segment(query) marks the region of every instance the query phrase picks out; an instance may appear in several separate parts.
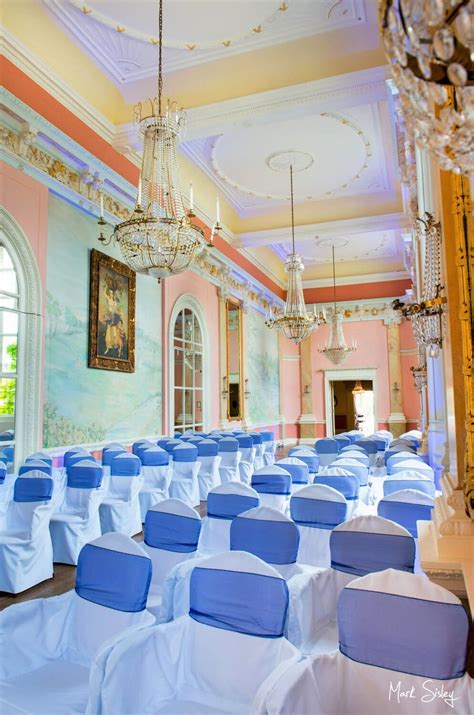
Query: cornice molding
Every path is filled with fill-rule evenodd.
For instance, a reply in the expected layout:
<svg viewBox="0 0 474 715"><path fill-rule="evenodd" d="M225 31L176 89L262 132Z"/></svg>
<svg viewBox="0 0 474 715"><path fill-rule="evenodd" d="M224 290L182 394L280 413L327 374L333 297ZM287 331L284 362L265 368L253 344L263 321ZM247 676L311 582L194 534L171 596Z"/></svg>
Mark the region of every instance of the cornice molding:
<svg viewBox="0 0 474 715"><path fill-rule="evenodd" d="M388 272L351 276L337 277L337 287L341 286L398 281L410 279L408 272L404 271L394 271ZM303 289L329 287L333 285L333 278L322 278L303 281Z"/></svg>

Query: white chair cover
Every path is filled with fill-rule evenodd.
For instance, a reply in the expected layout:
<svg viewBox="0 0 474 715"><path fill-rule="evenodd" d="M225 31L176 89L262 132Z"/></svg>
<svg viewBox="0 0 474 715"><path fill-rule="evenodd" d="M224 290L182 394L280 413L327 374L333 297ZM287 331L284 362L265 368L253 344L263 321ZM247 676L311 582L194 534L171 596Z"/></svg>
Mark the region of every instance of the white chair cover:
<svg viewBox="0 0 474 715"><path fill-rule="evenodd" d="M268 466L272 465L275 461L275 456L277 445L273 431L261 431L264 449L263 456L263 460L264 466Z"/></svg>
<svg viewBox="0 0 474 715"><path fill-rule="evenodd" d="M359 479L350 472L338 467L334 467L330 466L325 468L319 473L315 479L314 484L320 484L328 486L340 492L346 498L348 511L347 518L356 517L359 507L359 502L360 484Z"/></svg>
<svg viewBox="0 0 474 715"><path fill-rule="evenodd" d="M424 476L427 476L431 478L434 483L434 471L432 467L421 460L417 458L413 458L409 460L408 459L398 463L392 466L390 470L390 474L394 475L402 472L409 471L416 472Z"/></svg>
<svg viewBox="0 0 474 715"><path fill-rule="evenodd" d="M0 712L5 713L30 713L36 715L68 715L85 712L89 693L89 668L101 647L154 623L154 618L144 609L151 575L151 562L141 547L130 539L120 534L108 534L84 546L79 557L75 589L57 597L32 600L9 607L2 613L3 645L8 656L0 658Z"/></svg>
<svg viewBox="0 0 474 715"><path fill-rule="evenodd" d="M400 463L405 462L408 460L424 463L420 456L414 455L412 452L404 451L392 453L391 455L387 460L386 464L387 474L391 474L394 466Z"/></svg>
<svg viewBox="0 0 474 715"><path fill-rule="evenodd" d="M320 467L324 467L332 463L336 458L340 451L341 447L335 439L331 438L321 438L316 441L315 446L316 453L318 454Z"/></svg>
<svg viewBox="0 0 474 715"><path fill-rule="evenodd" d="M344 460L348 458L357 460L368 468L369 468L369 458L365 452L360 448L356 449L352 448L347 450L343 450L334 461L332 464L336 465L339 461Z"/></svg>
<svg viewBox="0 0 474 715"><path fill-rule="evenodd" d="M390 494L379 501L377 509L378 515L395 522L407 529L414 539L416 548L415 565L414 573L423 573L419 562L418 541L418 521L430 521L432 517L432 513L434 506L434 499L426 494L412 489L405 489Z"/></svg>
<svg viewBox="0 0 474 715"><path fill-rule="evenodd" d="M253 441L251 435L245 434L239 434L235 436L239 443L239 449L241 456L239 464L239 469L240 479L243 483L250 484L252 475L254 470L254 464L256 451L253 445Z"/></svg>
<svg viewBox="0 0 474 715"><path fill-rule="evenodd" d="M102 486L102 467L89 458L78 461L67 468L67 481L62 502L51 518L50 529L53 546L53 561L63 563L76 564L79 553L84 544L97 538L101 535L101 529L99 513L99 507L104 495L104 490Z"/></svg>
<svg viewBox="0 0 474 715"><path fill-rule="evenodd" d="M110 466L113 458L127 451L125 449L121 444L117 443L110 443L103 448L102 453L102 457L101 462L103 469L103 477L110 477Z"/></svg>
<svg viewBox="0 0 474 715"><path fill-rule="evenodd" d="M307 464L297 457L292 456L281 459L274 463L275 465L289 472L292 478L291 489L291 494L292 494L308 485L310 477L309 476L309 468Z"/></svg>
<svg viewBox="0 0 474 715"><path fill-rule="evenodd" d="M282 673L301 658L298 651L285 640L282 634L288 606L288 591L285 583L275 570L250 554L236 552L217 555L206 559L193 571L189 614L176 621L143 631L101 653L92 673L89 715L162 714L249 714L261 682L272 673Z"/></svg>
<svg viewBox="0 0 474 715"><path fill-rule="evenodd" d="M264 450L265 450L262 436L260 432L252 432L250 434L253 441L253 445L255 449L254 470L258 470L264 466Z"/></svg>
<svg viewBox="0 0 474 715"><path fill-rule="evenodd" d="M352 458L345 456L343 458L336 460L333 464L334 467L340 468L354 475L359 481L360 486L359 493L359 501L366 505L369 500L369 488L368 483L369 471L368 467L363 464L356 458Z"/></svg>
<svg viewBox="0 0 474 715"><path fill-rule="evenodd" d="M252 477L251 486L259 495L261 505L273 507L285 513L288 508L292 482L290 473L286 470L274 465L254 471Z"/></svg>
<svg viewBox="0 0 474 715"><path fill-rule="evenodd" d="M113 531L131 536L141 532L142 526L139 497L139 493L143 483L141 475L141 462L138 456L124 451L112 459L110 467L110 477L108 481L108 490L99 508L102 535Z"/></svg>
<svg viewBox="0 0 474 715"><path fill-rule="evenodd" d="M289 450L288 457L297 457L307 465L309 470L310 476L317 474L320 467L320 459L315 449L307 446L297 446Z"/></svg>
<svg viewBox="0 0 474 715"><path fill-rule="evenodd" d="M172 498L177 498L182 500L190 506L197 506L200 502L198 475L202 464L198 461L198 447L188 443L180 443L172 449L173 461L172 465L173 471L172 478L169 491Z"/></svg>
<svg viewBox="0 0 474 715"><path fill-rule="evenodd" d="M390 569L353 580L342 592L338 605L340 641L338 652L306 659L286 672L283 678L269 679L261 687L252 711L253 715L313 715L320 713L331 715L369 715L383 713L387 715L436 715L453 712L457 715L468 715L474 711L474 682L465 671L466 653L469 625L466 613L456 596L425 578Z"/></svg>
<svg viewBox="0 0 474 715"><path fill-rule="evenodd" d="M161 609L162 592L164 582L171 569L179 563L196 557L201 529L201 518L195 509L178 499L167 499L154 506L146 515L144 531L144 542L141 544L152 560L152 577L147 604L147 609L154 615L158 615Z"/></svg>
<svg viewBox="0 0 474 715"><path fill-rule="evenodd" d="M13 500L8 503L3 527L0 533L0 591L16 594L52 577L53 573L53 551L49 528L49 521L54 508L54 484L52 479L40 471L30 471L23 477L18 477L14 484Z"/></svg>
<svg viewBox="0 0 474 715"><path fill-rule="evenodd" d="M231 481L235 481L239 479L239 464L241 457L238 440L231 436L220 439L219 446L219 454L221 458L221 462L219 468L220 482L225 483Z"/></svg>
<svg viewBox="0 0 474 715"><path fill-rule="evenodd" d="M356 577L391 568L395 568L413 573L415 557L415 543L408 531L399 525L375 515L357 517L334 528L330 538L331 567L316 574L312 583L312 601L319 606L313 610L312 617L305 625L305 640L300 647L304 654L313 654L332 651L337 648L338 638L336 618L336 606L339 595L344 587Z"/></svg>
<svg viewBox="0 0 474 715"><path fill-rule="evenodd" d="M344 496L334 488L321 484L314 484L301 489L290 499L290 509L291 517L298 527L300 534L300 541L298 553L298 563L305 564L317 567L328 568L331 563L329 542L333 528L347 519L348 503Z"/></svg>
<svg viewBox="0 0 474 715"><path fill-rule="evenodd" d="M207 501L207 496L209 491L217 486L221 483L220 478L219 468L221 461L218 443L212 439L205 439L196 444L199 453L197 459L201 466L198 475L200 501Z"/></svg>
<svg viewBox="0 0 474 715"><path fill-rule="evenodd" d="M436 494L435 486L430 476L412 471L404 471L392 475L382 480L383 497L403 489L414 489L425 493L429 496L434 498Z"/></svg>
<svg viewBox="0 0 474 715"><path fill-rule="evenodd" d="M157 446L153 446L145 450L141 453L141 457L142 467L141 472L143 481L139 496L141 517L141 521L144 522L147 511L157 504L161 501L169 497L169 488L172 476L172 468L169 455L167 451Z"/></svg>
<svg viewBox="0 0 474 715"><path fill-rule="evenodd" d="M200 554L212 554L230 550L230 526L233 519L239 514L260 505L259 494L248 485L240 482L228 482L213 489L208 493L207 516L203 519L199 549Z"/></svg>

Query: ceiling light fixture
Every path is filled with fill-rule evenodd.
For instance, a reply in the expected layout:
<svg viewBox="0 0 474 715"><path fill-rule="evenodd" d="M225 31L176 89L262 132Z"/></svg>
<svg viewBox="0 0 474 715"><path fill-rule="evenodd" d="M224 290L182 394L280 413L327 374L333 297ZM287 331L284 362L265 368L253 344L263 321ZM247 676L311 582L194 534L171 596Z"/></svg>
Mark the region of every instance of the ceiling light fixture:
<svg viewBox="0 0 474 715"><path fill-rule="evenodd" d="M118 245L125 263L136 272L152 275L159 280L184 271L189 268L198 249L206 245L212 245L213 238L220 229L218 218L211 232L210 243L206 242L202 229L192 223L193 211L193 200L191 196L191 210L187 213L184 207L180 188L176 155L176 144L185 123L185 112L174 103L167 102L165 112L162 105L163 76L162 57L163 31L163 0L159 0L159 21L157 97L146 101L147 112L141 102L134 107L134 119L143 135L143 156L135 207L130 218L116 225L109 239L104 236L103 228L106 224L103 214L103 203L101 199L101 215L98 223L101 229L98 241L107 246L113 239Z"/></svg>
<svg viewBox="0 0 474 715"><path fill-rule="evenodd" d="M329 337L325 347L317 350L337 366L345 361L349 354L357 350L357 343L354 339L351 347L348 347L345 340L342 326L343 318L342 313L338 311L336 300L336 281L335 258L335 248L333 244L332 249L333 279L333 292L334 306L333 313L329 321Z"/></svg>
<svg viewBox="0 0 474 715"><path fill-rule="evenodd" d="M315 313L311 314L307 312L303 292L301 275L304 270L304 265L300 256L296 253L295 244L293 177L293 164L289 163L290 177L291 220L292 240L292 251L287 257L285 264L285 269L288 275L287 296L283 312L275 313L268 316L265 322L269 328L275 328L296 344L309 337L314 330L325 320L324 316L319 316ZM291 162L292 153L288 151L288 156Z"/></svg>

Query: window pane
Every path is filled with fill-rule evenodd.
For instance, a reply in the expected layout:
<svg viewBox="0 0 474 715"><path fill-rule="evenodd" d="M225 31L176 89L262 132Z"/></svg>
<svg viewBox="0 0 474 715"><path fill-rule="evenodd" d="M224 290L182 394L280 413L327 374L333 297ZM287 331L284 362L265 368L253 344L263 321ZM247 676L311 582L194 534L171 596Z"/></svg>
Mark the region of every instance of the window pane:
<svg viewBox="0 0 474 715"><path fill-rule="evenodd" d="M13 297L7 296L0 292L0 308L7 308L11 310L18 310L18 299ZM0 280L2 275L0 272Z"/></svg>
<svg viewBox="0 0 474 715"><path fill-rule="evenodd" d="M195 390L194 395L195 417L195 422L202 423L203 419L203 410L202 408L203 404L202 399L203 401L203 395L202 390Z"/></svg>
<svg viewBox="0 0 474 715"><path fill-rule="evenodd" d="M202 338L200 326L198 320L196 316L194 316L194 342L200 344L198 345L202 344Z"/></svg>
<svg viewBox="0 0 474 715"><path fill-rule="evenodd" d="M14 429L15 400L16 392L16 379L12 378L0 378L0 432Z"/></svg>
<svg viewBox="0 0 474 715"><path fill-rule="evenodd" d="M202 388L203 381L202 368L202 354L196 352L195 357L195 384L194 382L196 388Z"/></svg>
<svg viewBox="0 0 474 715"><path fill-rule="evenodd" d="M6 249L3 245L0 245L0 284L3 291L14 293L18 293L18 288L16 276L12 261Z"/></svg>
<svg viewBox="0 0 474 715"><path fill-rule="evenodd" d="M0 371L5 373L15 373L17 368L17 337L15 336L0 336L0 346L1 350L0 355Z"/></svg>
<svg viewBox="0 0 474 715"><path fill-rule="evenodd" d="M174 397L174 404L175 424L182 424L183 416L183 391L176 389Z"/></svg>
<svg viewBox="0 0 474 715"><path fill-rule="evenodd" d="M175 387L184 387L183 357L183 351L179 349L175 348L174 353L174 381Z"/></svg>
<svg viewBox="0 0 474 715"><path fill-rule="evenodd" d="M180 312L176 320L174 328L174 335L175 339L183 339L183 329L182 324L183 318L183 314L184 313Z"/></svg>
<svg viewBox="0 0 474 715"><path fill-rule="evenodd" d="M193 343L193 312L189 309L184 309L184 334L186 342L186 347L192 347L189 343Z"/></svg>
<svg viewBox="0 0 474 715"><path fill-rule="evenodd" d="M193 417L192 406L193 406L192 402L193 392L189 390L185 390L184 411L185 409L185 424L187 427L191 427L193 423Z"/></svg>
<svg viewBox="0 0 474 715"><path fill-rule="evenodd" d="M194 358L194 354L190 351L186 350L184 354L185 355L184 359L185 383L186 387L193 387Z"/></svg>

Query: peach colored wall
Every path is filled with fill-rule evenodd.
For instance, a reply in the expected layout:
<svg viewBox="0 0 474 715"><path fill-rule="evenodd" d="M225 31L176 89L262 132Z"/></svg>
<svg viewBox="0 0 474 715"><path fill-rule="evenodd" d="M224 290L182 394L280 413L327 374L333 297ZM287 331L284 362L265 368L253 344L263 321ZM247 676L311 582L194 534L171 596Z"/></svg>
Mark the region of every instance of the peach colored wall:
<svg viewBox="0 0 474 715"><path fill-rule="evenodd" d="M416 367L418 363L417 350L416 343L410 323L404 319L400 326L401 372L402 370L402 395L404 412L410 429L415 427L419 419L420 409L420 405L419 396L415 389L412 373L410 369L412 366Z"/></svg>
<svg viewBox="0 0 474 715"><path fill-rule="evenodd" d="M179 297L184 294L191 294L201 305L206 321L210 347L210 386L211 390L210 401L210 422L206 427L210 429L217 427L219 418L219 381L218 377L220 373L219 354L219 301L216 287L197 275L188 271L166 279L162 283L163 377L163 431L168 434L169 428L169 415L168 411L169 391L169 349L170 319L174 304Z"/></svg>
<svg viewBox="0 0 474 715"><path fill-rule="evenodd" d="M297 422L301 414L301 394L300 371L299 347L285 337L280 335L279 339L280 355L281 362L280 367L280 411L286 421L286 425L285 430L287 438L294 438L298 436L298 426ZM284 359L289 357L295 359Z"/></svg>

